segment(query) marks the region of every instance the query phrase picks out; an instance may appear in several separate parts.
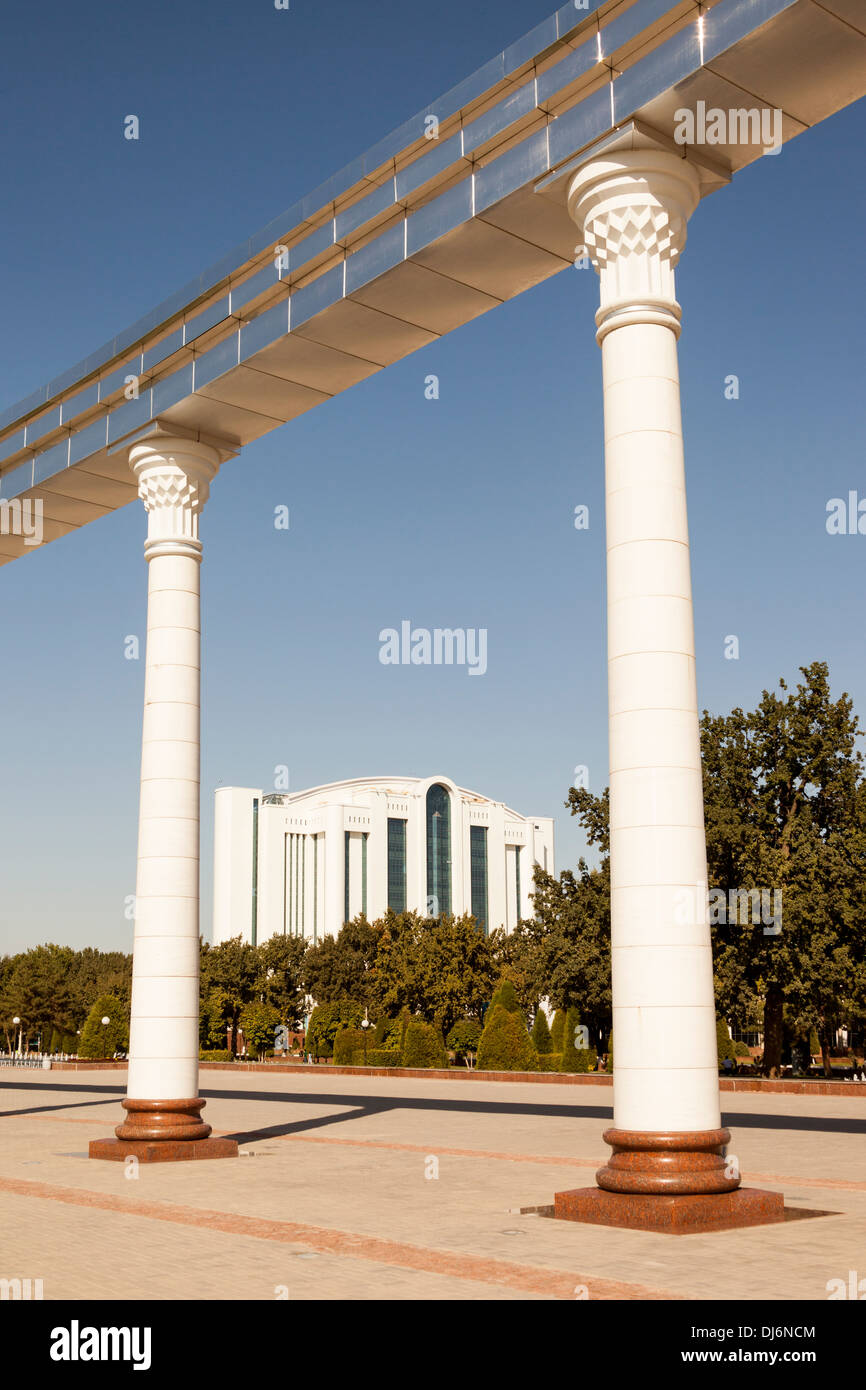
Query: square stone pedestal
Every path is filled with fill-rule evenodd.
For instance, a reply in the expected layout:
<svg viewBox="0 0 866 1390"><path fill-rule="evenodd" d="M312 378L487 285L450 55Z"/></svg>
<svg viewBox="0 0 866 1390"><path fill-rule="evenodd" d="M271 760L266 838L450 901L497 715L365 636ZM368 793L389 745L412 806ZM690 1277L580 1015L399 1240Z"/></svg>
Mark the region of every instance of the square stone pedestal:
<svg viewBox="0 0 866 1390"><path fill-rule="evenodd" d="M225 1138L206 1138L198 1140L171 1141L125 1140L112 1138L92 1140L89 1145L89 1158L123 1161L132 1156L142 1163L189 1161L238 1157L238 1146L236 1140Z"/></svg>
<svg viewBox="0 0 866 1390"><path fill-rule="evenodd" d="M555 1194L554 1216L559 1219L616 1227L674 1234L696 1233L780 1222L785 1220L783 1194L747 1188L719 1194L666 1196L658 1194L629 1194L610 1192L593 1187L575 1189Z"/></svg>

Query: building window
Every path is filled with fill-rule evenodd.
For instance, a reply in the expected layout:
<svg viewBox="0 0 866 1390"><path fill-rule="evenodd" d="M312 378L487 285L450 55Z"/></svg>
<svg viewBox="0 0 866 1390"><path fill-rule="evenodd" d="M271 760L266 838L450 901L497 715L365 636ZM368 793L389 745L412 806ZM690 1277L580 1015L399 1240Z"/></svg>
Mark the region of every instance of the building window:
<svg viewBox="0 0 866 1390"><path fill-rule="evenodd" d="M259 799L254 797L253 805L252 883L251 922L251 945L257 946L257 903L258 881L258 833Z"/></svg>
<svg viewBox="0 0 866 1390"><path fill-rule="evenodd" d="M344 923L350 921L350 832L346 831L345 836L344 875Z"/></svg>
<svg viewBox="0 0 866 1390"><path fill-rule="evenodd" d="M515 924L520 921L521 915L521 846L515 845L515 875L516 897L516 907Z"/></svg>
<svg viewBox="0 0 866 1390"><path fill-rule="evenodd" d="M313 944L317 945L317 933L318 885L318 835L314 835L313 840Z"/></svg>
<svg viewBox="0 0 866 1390"><path fill-rule="evenodd" d="M405 913L407 909L407 859L406 854L407 832L407 824L405 820L388 818L388 908L397 913Z"/></svg>
<svg viewBox="0 0 866 1390"><path fill-rule="evenodd" d="M473 824L470 828L471 902L471 911L481 931L487 936L488 903L487 828Z"/></svg>
<svg viewBox="0 0 866 1390"><path fill-rule="evenodd" d="M451 859L450 798L446 788L437 783L428 790L426 801L427 855L427 881L428 913L435 916L451 913Z"/></svg>
<svg viewBox="0 0 866 1390"><path fill-rule="evenodd" d="M362 904L361 910L363 916L367 917L367 851L368 833L363 833L362 838L361 852Z"/></svg>

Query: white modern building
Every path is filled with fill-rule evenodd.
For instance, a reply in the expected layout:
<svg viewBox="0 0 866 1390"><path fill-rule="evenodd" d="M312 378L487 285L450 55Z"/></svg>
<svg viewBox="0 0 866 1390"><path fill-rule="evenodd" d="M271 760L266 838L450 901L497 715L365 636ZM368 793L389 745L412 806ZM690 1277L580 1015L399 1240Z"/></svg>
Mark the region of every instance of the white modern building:
<svg viewBox="0 0 866 1390"><path fill-rule="evenodd" d="M432 915L471 913L486 933L501 926L511 931L520 918L532 916L533 867L554 873L554 831L552 818L523 817L503 804L459 787L447 777L381 777L342 781L291 794L268 794L259 789L225 787L215 793L214 944L238 936L254 944L281 934L302 936L315 944L326 935L336 935L345 922L362 913L374 921L389 909Z"/></svg>

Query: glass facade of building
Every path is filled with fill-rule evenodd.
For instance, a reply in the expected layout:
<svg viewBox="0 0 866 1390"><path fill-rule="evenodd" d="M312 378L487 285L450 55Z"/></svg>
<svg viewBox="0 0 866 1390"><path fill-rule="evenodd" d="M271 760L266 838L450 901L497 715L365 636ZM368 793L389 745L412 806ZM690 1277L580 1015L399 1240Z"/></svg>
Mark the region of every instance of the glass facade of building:
<svg viewBox="0 0 866 1390"><path fill-rule="evenodd" d="M405 820L388 818L388 843L387 847L388 861L388 907L395 912L404 913L407 909L407 824Z"/></svg>
<svg viewBox="0 0 866 1390"><path fill-rule="evenodd" d="M470 830L471 911L480 929L486 936L488 928L488 870L487 847L487 829L483 826L471 825Z"/></svg>
<svg viewBox="0 0 866 1390"><path fill-rule="evenodd" d="M433 784L427 794L426 805L427 882L428 911L433 915L449 914L451 910L451 847L450 798L446 788L439 784Z"/></svg>

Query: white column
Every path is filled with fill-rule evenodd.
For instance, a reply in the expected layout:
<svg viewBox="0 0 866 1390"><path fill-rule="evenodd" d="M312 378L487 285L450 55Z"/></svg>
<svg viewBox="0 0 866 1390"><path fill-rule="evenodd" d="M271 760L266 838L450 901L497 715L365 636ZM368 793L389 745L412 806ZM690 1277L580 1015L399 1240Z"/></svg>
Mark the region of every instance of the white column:
<svg viewBox="0 0 866 1390"><path fill-rule="evenodd" d="M130 460L149 519L145 553L149 569L146 663L128 1097L153 1101L191 1099L198 1096L199 999L200 576L202 550L197 523L222 457L216 448L183 438L152 437L130 447Z"/></svg>
<svg viewBox="0 0 866 1390"><path fill-rule="evenodd" d="M717 1129L720 1121L712 966L706 894L707 877L689 551L677 352L681 313L675 297L674 268L686 239L686 224L699 199L699 177L687 160L662 150L634 149L601 156L583 167L571 182L567 201L601 281L601 307L596 317L603 359L606 480L614 1074L614 1128L623 1131L700 1131Z"/></svg>

